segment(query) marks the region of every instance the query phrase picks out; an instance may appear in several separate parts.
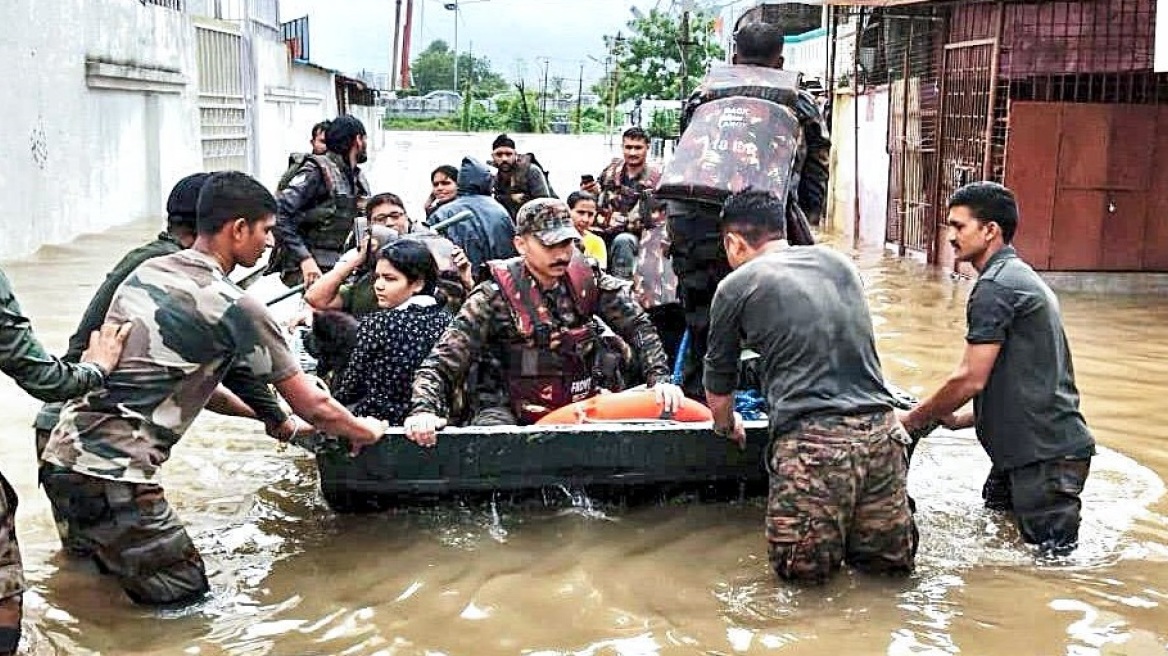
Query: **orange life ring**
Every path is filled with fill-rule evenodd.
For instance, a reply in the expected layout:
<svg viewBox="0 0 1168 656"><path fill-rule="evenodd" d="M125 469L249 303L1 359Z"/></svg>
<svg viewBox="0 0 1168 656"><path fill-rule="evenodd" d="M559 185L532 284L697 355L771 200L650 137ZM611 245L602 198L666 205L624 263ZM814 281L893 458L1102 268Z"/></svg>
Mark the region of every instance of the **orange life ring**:
<svg viewBox="0 0 1168 656"><path fill-rule="evenodd" d="M538 425L561 424L580 424L592 422L618 422L624 420L652 420L669 419L679 422L701 422L712 421L712 414L709 408L697 401L685 397L678 409L669 417L662 417L663 406L656 401L655 394L652 390L631 390L617 393L602 394L565 406L553 411L536 422Z"/></svg>

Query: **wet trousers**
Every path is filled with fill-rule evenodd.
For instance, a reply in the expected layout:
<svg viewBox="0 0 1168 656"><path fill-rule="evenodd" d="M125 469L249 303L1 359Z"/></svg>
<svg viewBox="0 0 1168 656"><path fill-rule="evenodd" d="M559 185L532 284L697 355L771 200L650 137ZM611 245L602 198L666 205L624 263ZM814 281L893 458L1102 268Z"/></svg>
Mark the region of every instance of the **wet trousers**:
<svg viewBox="0 0 1168 656"><path fill-rule="evenodd" d="M918 537L907 492L907 437L891 411L847 416L819 416L800 421L794 428L773 436L769 447L768 466L770 477L766 522L771 567L781 579L822 584L845 563L859 570L877 574L908 575L914 568Z"/></svg>
<svg viewBox="0 0 1168 656"><path fill-rule="evenodd" d="M15 515L18 501L14 490L5 478L0 473L0 656L7 656L15 652L21 638L22 594L27 588L23 573L21 557L15 531Z"/></svg>
<svg viewBox="0 0 1168 656"><path fill-rule="evenodd" d="M1067 458L1043 461L1006 471L991 471L983 487L982 494L986 507L994 510L1012 512L1024 541L1037 545L1044 551L1054 554L1067 553L1077 546L1081 517L1081 494L1090 470L1090 457L1082 458Z"/></svg>
<svg viewBox="0 0 1168 656"><path fill-rule="evenodd" d="M42 482L51 503L65 545L82 545L91 550L90 555L102 571L114 575L128 596L138 604L166 606L189 603L201 598L210 590L203 561L194 544L165 498L163 489L158 485L112 481L89 476L52 464L46 464L42 471Z"/></svg>

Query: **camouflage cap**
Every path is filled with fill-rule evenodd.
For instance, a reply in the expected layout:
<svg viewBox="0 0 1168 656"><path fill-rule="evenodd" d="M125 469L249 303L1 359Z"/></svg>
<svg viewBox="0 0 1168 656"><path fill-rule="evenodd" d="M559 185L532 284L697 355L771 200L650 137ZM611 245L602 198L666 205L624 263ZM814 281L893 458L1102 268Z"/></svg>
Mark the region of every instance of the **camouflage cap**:
<svg viewBox="0 0 1168 656"><path fill-rule="evenodd" d="M518 211L516 219L516 231L517 235L534 234L544 245L551 246L570 240L580 240L581 236L574 226L568 206L561 200L554 198L538 198L525 203Z"/></svg>

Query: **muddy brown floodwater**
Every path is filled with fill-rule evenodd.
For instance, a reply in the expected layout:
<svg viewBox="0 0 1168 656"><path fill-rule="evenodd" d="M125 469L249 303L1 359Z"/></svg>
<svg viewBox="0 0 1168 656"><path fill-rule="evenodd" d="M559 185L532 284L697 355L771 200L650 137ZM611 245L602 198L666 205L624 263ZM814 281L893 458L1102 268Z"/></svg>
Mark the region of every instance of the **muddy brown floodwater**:
<svg viewBox="0 0 1168 656"><path fill-rule="evenodd" d="M295 448L282 452L249 423L207 416L198 421L164 468L163 485L212 569L213 597L193 608L160 612L132 606L113 583L61 557L46 500L36 486L31 422L38 405L6 378L0 382L0 463L22 497L18 521L31 589L26 598L29 654L683 654L1168 654L1168 526L1162 479L1168 472L1163 393L1168 387L1168 298L1065 294L1061 296L1087 420L1103 446L1086 489L1082 547L1065 562L1037 562L1008 523L980 508L978 493L989 463L969 432L936 434L918 451L909 482L919 505L922 540L916 575L906 580L880 580L845 574L820 589L777 584L768 573L759 502L593 508L582 490L550 491L548 508L450 505L360 517L333 515L318 494L313 458ZM857 259L866 279L886 375L916 394L931 390L959 359L969 283L875 251L843 249ZM41 338L59 353L99 280L121 254L153 236L158 222L139 222L3 264ZM371 167L376 190L401 190L412 208L420 207L429 170L467 151L485 154L490 135L390 135L388 148ZM602 139L530 138L563 194L583 172L597 173L612 152Z"/></svg>

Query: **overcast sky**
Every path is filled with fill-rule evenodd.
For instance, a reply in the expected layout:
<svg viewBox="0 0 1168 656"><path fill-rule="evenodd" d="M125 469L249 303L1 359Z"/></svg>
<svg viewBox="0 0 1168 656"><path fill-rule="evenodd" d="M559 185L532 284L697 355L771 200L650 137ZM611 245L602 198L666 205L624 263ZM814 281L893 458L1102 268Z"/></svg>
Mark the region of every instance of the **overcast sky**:
<svg viewBox="0 0 1168 656"><path fill-rule="evenodd" d="M527 79L534 79L543 65L539 58L548 57L549 76L576 79L582 62L586 84L603 76L604 64L589 60L589 55L603 61L605 52L602 36L626 29L631 16L630 6L646 12L655 6L668 8L681 0L461 0L458 49L489 58L495 70L510 80L522 68ZM280 0L282 22L309 14L312 62L353 74L364 69L384 74L390 63L395 0ZM442 39L454 47L455 13L442 7L448 0L414 0L414 24L412 49L414 57L435 39ZM706 1L698 4L744 4L747 0Z"/></svg>

